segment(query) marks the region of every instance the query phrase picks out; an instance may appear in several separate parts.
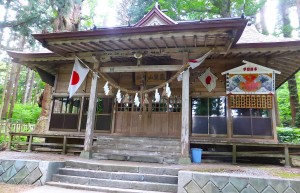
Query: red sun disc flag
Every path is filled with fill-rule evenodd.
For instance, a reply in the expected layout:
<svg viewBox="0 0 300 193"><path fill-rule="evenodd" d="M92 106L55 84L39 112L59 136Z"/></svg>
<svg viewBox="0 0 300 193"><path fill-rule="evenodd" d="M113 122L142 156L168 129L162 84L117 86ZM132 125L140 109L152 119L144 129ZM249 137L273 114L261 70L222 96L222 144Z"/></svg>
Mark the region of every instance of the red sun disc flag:
<svg viewBox="0 0 300 193"><path fill-rule="evenodd" d="M90 69L82 67L82 66L79 62L77 57L75 60L75 61L72 73L68 90L70 99L75 93L81 85L87 75Z"/></svg>

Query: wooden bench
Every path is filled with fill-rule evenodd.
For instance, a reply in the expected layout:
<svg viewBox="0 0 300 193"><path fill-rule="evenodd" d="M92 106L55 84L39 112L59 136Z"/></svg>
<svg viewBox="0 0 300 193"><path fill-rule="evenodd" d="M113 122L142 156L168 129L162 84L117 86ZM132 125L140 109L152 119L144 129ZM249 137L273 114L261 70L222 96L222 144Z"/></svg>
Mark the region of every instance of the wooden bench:
<svg viewBox="0 0 300 193"><path fill-rule="evenodd" d="M210 146L231 147L226 151L211 151L205 148L202 152L203 155L214 156L228 156L232 158L232 163L235 164L237 163L237 158L249 157L266 158L281 158L285 160L285 166L291 166L291 158L299 158L300 154L300 145L295 144L275 143L252 143L244 142L246 143L239 142L217 141L199 140L195 139L191 139L191 144L201 148L201 146ZM223 150L225 149L227 148L223 148Z"/></svg>
<svg viewBox="0 0 300 193"><path fill-rule="evenodd" d="M24 146L28 147L26 148L27 152L31 152L32 150L37 151L42 151L55 152L64 154L69 153L80 153L83 149L84 145L78 144L68 144L68 139L80 139L84 140L84 135L76 134L42 134L36 133L14 132L10 132L9 135L9 140L8 147L9 151L11 149L13 145ZM46 142L45 138L46 139L51 139L49 138L58 139L63 139L61 143L52 143ZM26 142L18 141L14 141L15 136L16 137L25 137L27 138ZM45 142L34 142L34 139L44 139Z"/></svg>

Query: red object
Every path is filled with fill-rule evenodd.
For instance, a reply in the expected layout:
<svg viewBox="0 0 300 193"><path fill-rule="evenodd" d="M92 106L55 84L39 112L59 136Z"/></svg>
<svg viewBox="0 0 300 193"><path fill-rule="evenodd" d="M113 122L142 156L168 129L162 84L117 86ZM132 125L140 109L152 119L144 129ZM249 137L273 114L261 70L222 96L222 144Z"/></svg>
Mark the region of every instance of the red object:
<svg viewBox="0 0 300 193"><path fill-rule="evenodd" d="M79 82L80 78L78 73L75 71L73 71L71 81L71 85L75 85Z"/></svg>
<svg viewBox="0 0 300 193"><path fill-rule="evenodd" d="M210 84L212 79L211 76L207 76L205 80L206 84Z"/></svg>
<svg viewBox="0 0 300 193"><path fill-rule="evenodd" d="M189 60L189 62L195 63L199 61L196 60Z"/></svg>

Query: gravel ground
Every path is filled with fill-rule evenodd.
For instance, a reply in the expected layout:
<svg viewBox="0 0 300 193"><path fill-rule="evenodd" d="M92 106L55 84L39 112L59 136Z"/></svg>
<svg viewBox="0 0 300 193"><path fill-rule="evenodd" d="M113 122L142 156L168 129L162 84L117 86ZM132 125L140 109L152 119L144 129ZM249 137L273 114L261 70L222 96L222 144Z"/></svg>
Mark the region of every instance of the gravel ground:
<svg viewBox="0 0 300 193"><path fill-rule="evenodd" d="M225 174L230 174L242 176L258 177L271 178L276 178L293 179L300 180L300 167L285 167L277 165L257 164L243 164L233 165L229 163L206 163L186 165L171 165L153 164L133 162L128 162L105 160L99 161L93 160L89 160L83 159L77 156L71 155L65 155L46 153L30 153L10 151L0 151L0 159L19 159L36 160L55 161L59 161L74 160L87 162L107 164L129 165L140 166L147 166L164 167L177 168L202 172L218 173ZM1 184L0 182L0 193L19 193L35 188L35 186L29 185L15 185Z"/></svg>

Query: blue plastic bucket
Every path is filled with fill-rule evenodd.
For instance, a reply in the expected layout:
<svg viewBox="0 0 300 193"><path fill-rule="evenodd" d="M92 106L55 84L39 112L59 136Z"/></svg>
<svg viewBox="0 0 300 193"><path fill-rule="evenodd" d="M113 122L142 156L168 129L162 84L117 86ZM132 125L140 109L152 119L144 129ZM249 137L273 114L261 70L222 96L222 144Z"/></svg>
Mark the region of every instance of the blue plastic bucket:
<svg viewBox="0 0 300 193"><path fill-rule="evenodd" d="M192 162L195 163L201 163L202 153L202 149L198 148L191 148L191 152Z"/></svg>

